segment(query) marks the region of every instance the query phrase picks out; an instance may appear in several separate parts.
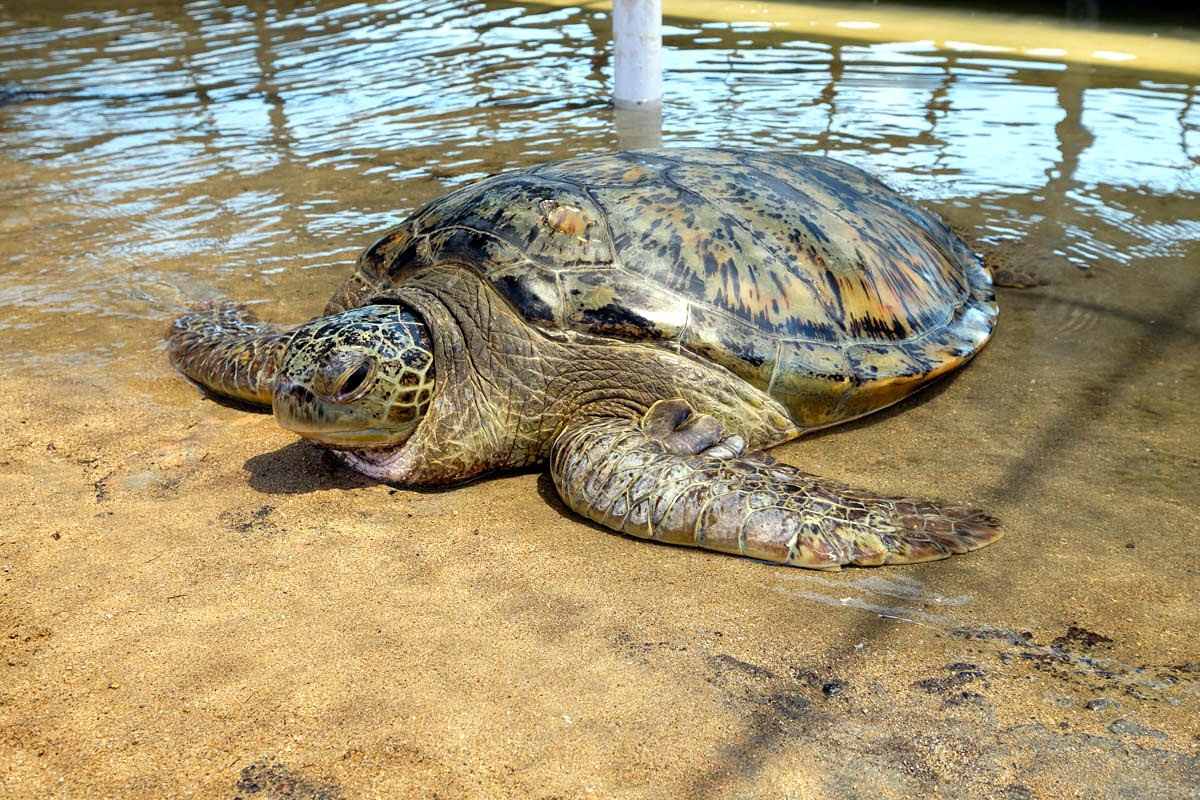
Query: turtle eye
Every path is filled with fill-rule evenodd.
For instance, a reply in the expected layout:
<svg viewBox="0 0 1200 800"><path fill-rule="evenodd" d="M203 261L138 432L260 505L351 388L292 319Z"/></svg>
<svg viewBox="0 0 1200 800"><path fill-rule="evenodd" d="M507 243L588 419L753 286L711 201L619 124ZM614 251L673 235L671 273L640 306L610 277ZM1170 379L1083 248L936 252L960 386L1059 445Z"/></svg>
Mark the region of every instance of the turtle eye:
<svg viewBox="0 0 1200 800"><path fill-rule="evenodd" d="M363 360L349 373L345 377L334 395L334 399L343 400L348 398L361 388L370 375L372 363L368 360Z"/></svg>

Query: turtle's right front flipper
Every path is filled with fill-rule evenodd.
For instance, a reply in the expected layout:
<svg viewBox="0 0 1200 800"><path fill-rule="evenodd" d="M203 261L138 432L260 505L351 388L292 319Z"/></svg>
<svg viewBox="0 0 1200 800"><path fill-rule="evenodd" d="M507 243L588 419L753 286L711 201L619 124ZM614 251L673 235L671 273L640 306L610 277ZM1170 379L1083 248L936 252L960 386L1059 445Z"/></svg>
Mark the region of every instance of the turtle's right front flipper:
<svg viewBox="0 0 1200 800"><path fill-rule="evenodd" d="M551 473L560 495L571 509L608 527L642 538L700 547L803 567L835 569L847 563L865 566L933 560L983 547L1001 536L997 520L976 509L907 498L886 497L806 474L756 451L747 452L740 436L724 437L722 425L710 416L695 415L682 399L655 403L639 424L630 420L604 419L583 422L563 433L552 448Z"/></svg>
<svg viewBox="0 0 1200 800"><path fill-rule="evenodd" d="M226 303L214 307L198 309L178 319L171 328L167 346L170 361L181 373L206 390L215 394L269 407L272 403L272 389L280 361L291 335L291 329L261 321L249 310L236 304Z"/></svg>

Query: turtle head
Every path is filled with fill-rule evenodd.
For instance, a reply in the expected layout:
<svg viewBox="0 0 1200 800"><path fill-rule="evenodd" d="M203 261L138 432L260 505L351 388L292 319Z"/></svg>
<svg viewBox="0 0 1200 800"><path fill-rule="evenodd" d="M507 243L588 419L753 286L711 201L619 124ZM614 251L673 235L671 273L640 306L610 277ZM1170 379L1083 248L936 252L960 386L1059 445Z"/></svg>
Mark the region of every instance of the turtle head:
<svg viewBox="0 0 1200 800"><path fill-rule="evenodd" d="M369 450L400 447L411 436L429 407L434 388L433 352L425 323L401 305L371 305L315 320L296 328L282 358L272 394L274 414L279 425L329 448Z"/></svg>

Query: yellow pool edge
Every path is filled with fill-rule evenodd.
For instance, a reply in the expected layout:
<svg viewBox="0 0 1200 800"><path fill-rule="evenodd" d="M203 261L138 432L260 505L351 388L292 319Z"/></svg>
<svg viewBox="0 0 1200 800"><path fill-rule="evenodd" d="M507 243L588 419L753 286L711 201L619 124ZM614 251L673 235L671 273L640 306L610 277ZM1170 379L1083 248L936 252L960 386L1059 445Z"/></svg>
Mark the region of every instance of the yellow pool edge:
<svg viewBox="0 0 1200 800"><path fill-rule="evenodd" d="M1046 60L1124 67L1200 76L1200 40L1146 31L1122 31L1106 22L1094 27L1089 24L993 12L938 10L915 8L904 9L781 2L721 2L717 0L663 0L663 18L677 17L717 22L762 24L783 31L872 42L926 42L940 49L1038 58ZM612 1L571 2L566 0L540 0L543 5L611 11Z"/></svg>

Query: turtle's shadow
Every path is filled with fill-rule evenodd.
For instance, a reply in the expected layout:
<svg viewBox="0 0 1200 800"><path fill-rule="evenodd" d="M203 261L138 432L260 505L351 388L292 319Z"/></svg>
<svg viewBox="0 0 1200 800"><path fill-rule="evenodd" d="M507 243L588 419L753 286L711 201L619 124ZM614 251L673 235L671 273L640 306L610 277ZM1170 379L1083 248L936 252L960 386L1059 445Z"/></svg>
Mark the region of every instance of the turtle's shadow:
<svg viewBox="0 0 1200 800"><path fill-rule="evenodd" d="M304 494L328 490L348 490L379 486L389 486L402 491L423 494L436 494L453 491L467 484L486 481L512 474L518 474L521 470L496 472L474 477L469 480L445 486L425 486L391 483L363 475L337 459L331 451L301 439L276 450L251 457L244 462L243 469L249 473L248 484L256 490L268 494ZM569 510L562 506L566 515L573 516ZM552 483L549 491L555 492Z"/></svg>
<svg viewBox="0 0 1200 800"><path fill-rule="evenodd" d="M243 469L250 474L248 480L251 487L260 492L271 494L303 494L326 490L347 490L371 486L377 482L346 467L329 451L301 439L276 450L251 457L244 462Z"/></svg>
<svg viewBox="0 0 1200 800"><path fill-rule="evenodd" d="M536 485L537 493L545 503L562 517L577 522L589 523L599 530L612 531L596 524L576 513L566 506L559 495L549 471L543 470L539 476Z"/></svg>

